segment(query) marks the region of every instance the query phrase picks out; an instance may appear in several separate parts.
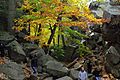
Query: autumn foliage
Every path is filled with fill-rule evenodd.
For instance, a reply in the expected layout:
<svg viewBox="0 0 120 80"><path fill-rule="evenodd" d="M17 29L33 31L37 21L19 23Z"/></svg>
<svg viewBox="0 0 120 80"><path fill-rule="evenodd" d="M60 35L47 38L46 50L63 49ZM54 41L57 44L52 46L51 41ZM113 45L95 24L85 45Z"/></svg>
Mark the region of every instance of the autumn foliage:
<svg viewBox="0 0 120 80"><path fill-rule="evenodd" d="M84 29L88 27L88 24L103 24L101 23L106 21L103 19L96 19L89 9L85 1L87 0L23 0L23 3L21 8L19 9L23 11L23 16L15 20L15 26L12 28L17 31L19 31L18 32L23 30L24 28L30 34L26 35L25 39L32 41L36 40L40 40L39 41L41 45L46 42L48 43L46 44L50 44L52 40L55 36L54 34L59 32L59 30L62 31L64 30L64 27L76 26L80 27Z"/></svg>

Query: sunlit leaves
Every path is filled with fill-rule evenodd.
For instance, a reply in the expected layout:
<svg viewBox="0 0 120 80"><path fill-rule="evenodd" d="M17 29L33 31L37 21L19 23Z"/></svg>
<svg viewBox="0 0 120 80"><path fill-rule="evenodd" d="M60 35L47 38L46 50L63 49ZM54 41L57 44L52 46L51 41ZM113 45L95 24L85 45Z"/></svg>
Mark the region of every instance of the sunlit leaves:
<svg viewBox="0 0 120 80"><path fill-rule="evenodd" d="M95 1L101 2L105 2L107 0L97 0Z"/></svg>
<svg viewBox="0 0 120 80"><path fill-rule="evenodd" d="M72 20L67 17L62 17L62 20L63 22L70 21Z"/></svg>
<svg viewBox="0 0 120 80"><path fill-rule="evenodd" d="M43 2L47 3L51 3L53 1L51 0L43 0Z"/></svg>
<svg viewBox="0 0 120 80"><path fill-rule="evenodd" d="M24 14L24 15L19 18L15 21L15 26L17 27L12 27L15 29L13 30L22 31L22 29L26 29L27 30L29 34L25 39L33 41L35 40L39 40L41 44L47 41L49 37L52 32L53 31L49 28L51 27L53 28L55 26L62 28L61 27L79 26L77 27L87 28L88 24L92 23L95 24L100 24L105 20L100 19L96 19L91 13L87 5L87 2L88 0L55 0L23 0L23 4L20 10L23 10ZM76 19L76 20L73 19L73 15ZM61 17L61 18L59 21L58 18ZM63 27L62 29L64 29ZM57 31L56 32L57 34Z"/></svg>
<svg viewBox="0 0 120 80"><path fill-rule="evenodd" d="M16 30L18 32L22 31L24 28L25 27L18 26L17 28L15 25L12 29Z"/></svg>
<svg viewBox="0 0 120 80"><path fill-rule="evenodd" d="M60 22L59 25L66 26L82 26L82 28L83 28L87 27L87 23L85 22Z"/></svg>
<svg viewBox="0 0 120 80"><path fill-rule="evenodd" d="M79 12L78 8L75 6L64 6L63 10L67 13L74 12Z"/></svg>
<svg viewBox="0 0 120 80"><path fill-rule="evenodd" d="M67 34L77 37L84 38L88 38L88 36L82 34L77 31L73 30L69 28L65 28L65 30L64 30L66 34Z"/></svg>
<svg viewBox="0 0 120 80"><path fill-rule="evenodd" d="M39 0L29 0L30 3L34 3L35 4L39 2Z"/></svg>
<svg viewBox="0 0 120 80"><path fill-rule="evenodd" d="M38 19L37 14L36 16L32 15L26 15L22 16L23 19L27 19L28 20L32 19L33 20Z"/></svg>
<svg viewBox="0 0 120 80"><path fill-rule="evenodd" d="M67 0L68 3L72 5L79 5L77 4L81 1L79 0Z"/></svg>

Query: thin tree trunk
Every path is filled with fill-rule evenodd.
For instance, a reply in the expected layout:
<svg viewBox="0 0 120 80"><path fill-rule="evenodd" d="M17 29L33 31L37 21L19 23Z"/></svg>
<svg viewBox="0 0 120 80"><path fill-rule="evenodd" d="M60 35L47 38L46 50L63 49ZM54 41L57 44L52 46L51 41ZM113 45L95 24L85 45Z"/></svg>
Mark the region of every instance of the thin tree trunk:
<svg viewBox="0 0 120 80"><path fill-rule="evenodd" d="M58 47L60 43L60 35L58 33Z"/></svg>
<svg viewBox="0 0 120 80"><path fill-rule="evenodd" d="M36 22L35 31L35 36L37 36L39 26Z"/></svg>
<svg viewBox="0 0 120 80"><path fill-rule="evenodd" d="M53 38L53 44L55 47L55 38Z"/></svg>
<svg viewBox="0 0 120 80"><path fill-rule="evenodd" d="M53 38L55 33L56 29L57 26L55 25L53 29L50 31L52 32L47 43L47 44L51 44Z"/></svg>
<svg viewBox="0 0 120 80"><path fill-rule="evenodd" d="M65 48L66 47L64 37L64 35L61 35L62 39L63 48Z"/></svg>
<svg viewBox="0 0 120 80"><path fill-rule="evenodd" d="M38 37L40 35L41 28L41 24L39 24L38 27L38 32L39 34L37 34Z"/></svg>
<svg viewBox="0 0 120 80"><path fill-rule="evenodd" d="M57 27L56 23L53 27L54 27L53 30L50 24L50 26L51 34L47 43L49 45L50 44L51 44L53 38ZM58 17L57 20L57 22L61 21L61 17ZM50 46L46 47L48 48ZM47 52L48 52L48 51L47 50Z"/></svg>

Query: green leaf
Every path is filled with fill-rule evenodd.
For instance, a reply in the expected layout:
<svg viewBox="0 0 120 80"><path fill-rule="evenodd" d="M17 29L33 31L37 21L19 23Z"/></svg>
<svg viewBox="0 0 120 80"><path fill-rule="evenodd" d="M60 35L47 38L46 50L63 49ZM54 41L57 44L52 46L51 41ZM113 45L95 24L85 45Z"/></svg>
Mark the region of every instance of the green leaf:
<svg viewBox="0 0 120 80"><path fill-rule="evenodd" d="M23 16L22 17L22 18L27 19L32 19L33 20L38 18L38 17L31 15L25 15Z"/></svg>
<svg viewBox="0 0 120 80"><path fill-rule="evenodd" d="M38 3L40 1L38 0L29 0L30 3Z"/></svg>
<svg viewBox="0 0 120 80"><path fill-rule="evenodd" d="M42 0L46 3L49 3L53 0Z"/></svg>
<svg viewBox="0 0 120 80"><path fill-rule="evenodd" d="M72 36L77 37L83 38L87 38L89 37L85 35L80 33L77 31L73 30L69 28L66 28L65 31L65 33L67 33Z"/></svg>

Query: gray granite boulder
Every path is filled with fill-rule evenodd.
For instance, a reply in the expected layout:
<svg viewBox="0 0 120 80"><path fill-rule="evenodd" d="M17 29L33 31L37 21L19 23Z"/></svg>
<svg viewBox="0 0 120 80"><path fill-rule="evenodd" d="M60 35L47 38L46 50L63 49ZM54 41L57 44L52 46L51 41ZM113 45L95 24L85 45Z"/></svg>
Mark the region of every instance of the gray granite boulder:
<svg viewBox="0 0 120 80"><path fill-rule="evenodd" d="M38 47L38 45L37 44L27 43L21 43L22 46L24 51L26 52L26 56L27 55L32 51L37 49Z"/></svg>
<svg viewBox="0 0 120 80"><path fill-rule="evenodd" d="M120 52L115 48L117 47L111 46L108 50L108 51L105 56L106 58L106 70L111 73L117 78L120 78ZM119 48L120 48L120 47L119 46Z"/></svg>
<svg viewBox="0 0 120 80"><path fill-rule="evenodd" d="M7 32L3 31L0 31L0 43L5 44L6 44L14 40L15 38L15 37Z"/></svg>
<svg viewBox="0 0 120 80"><path fill-rule="evenodd" d="M71 69L70 72L70 77L74 79L75 80L76 80L80 77L78 77L79 71L74 69Z"/></svg>
<svg viewBox="0 0 120 80"><path fill-rule="evenodd" d="M44 79L42 80L53 80L53 77L48 77Z"/></svg>
<svg viewBox="0 0 120 80"><path fill-rule="evenodd" d="M25 77L22 67L22 66L13 62L8 62L5 64L1 64L0 67L0 73L4 73L10 80L23 80Z"/></svg>
<svg viewBox="0 0 120 80"><path fill-rule="evenodd" d="M15 41L13 41L8 44L7 43L7 47L11 48L9 50L9 55L10 59L14 60L14 61L19 63L26 60L26 56L25 52L24 52L22 47L18 42L14 40Z"/></svg>
<svg viewBox="0 0 120 80"><path fill-rule="evenodd" d="M61 77L67 75L68 73L68 68L65 67L61 62L53 61L48 61L45 65L45 69L46 67L45 71L50 74L57 77Z"/></svg>
<svg viewBox="0 0 120 80"><path fill-rule="evenodd" d="M57 80L74 80L72 78L68 76L64 76L64 77L56 79Z"/></svg>
<svg viewBox="0 0 120 80"><path fill-rule="evenodd" d="M42 48L38 48L34 50L27 54L32 56L36 55L38 58L42 58L41 57L46 55L43 49ZM36 47L37 47L37 46L36 45Z"/></svg>
<svg viewBox="0 0 120 80"><path fill-rule="evenodd" d="M56 61L54 58L49 55L45 55L41 56L39 54L38 61L38 66L43 66L44 67L47 62L50 61Z"/></svg>

